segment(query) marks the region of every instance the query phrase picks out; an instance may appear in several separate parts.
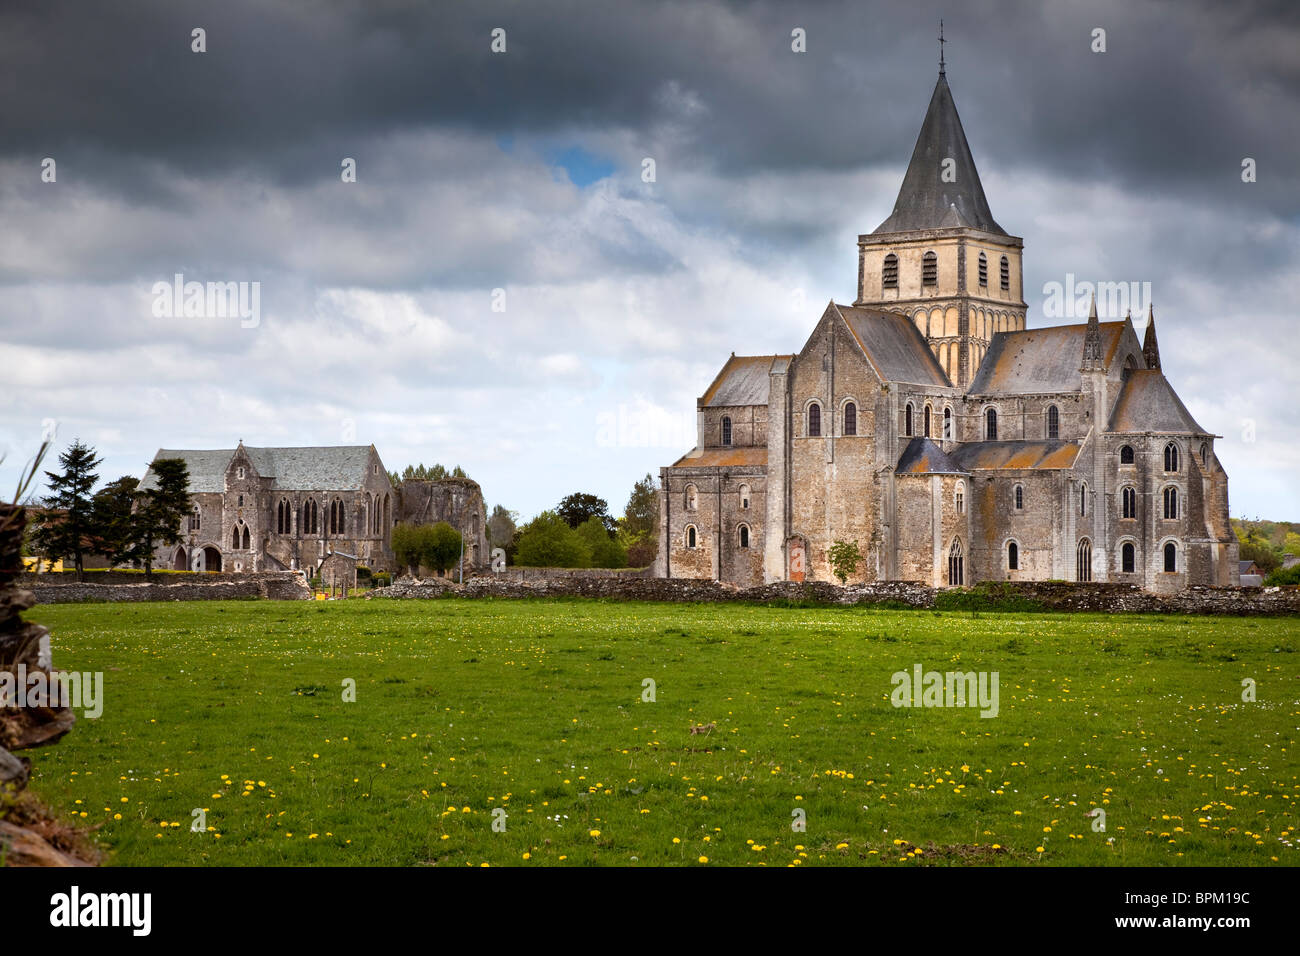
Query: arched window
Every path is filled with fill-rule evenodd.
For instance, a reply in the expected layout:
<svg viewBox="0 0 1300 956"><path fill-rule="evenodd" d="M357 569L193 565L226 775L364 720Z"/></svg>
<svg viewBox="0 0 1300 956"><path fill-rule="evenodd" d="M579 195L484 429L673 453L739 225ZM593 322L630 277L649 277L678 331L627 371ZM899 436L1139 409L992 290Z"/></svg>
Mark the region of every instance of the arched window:
<svg viewBox="0 0 1300 956"><path fill-rule="evenodd" d="M997 440L998 434L997 412L993 407L986 410L986 440L992 441Z"/></svg>
<svg viewBox="0 0 1300 956"><path fill-rule="evenodd" d="M336 498L330 503L329 516L329 533L332 535L344 533L345 516L343 504L341 500Z"/></svg>
<svg viewBox="0 0 1300 956"><path fill-rule="evenodd" d="M964 565L962 549L959 540L955 539L949 552L948 582L950 586L962 586L964 582Z"/></svg>
<svg viewBox="0 0 1300 956"><path fill-rule="evenodd" d="M982 287L986 287L988 283L988 268L987 257L985 253L981 252L978 259L978 284Z"/></svg>
<svg viewBox="0 0 1300 956"><path fill-rule="evenodd" d="M904 427L904 435L910 437L913 435L913 405L909 402L906 406L905 410Z"/></svg>
<svg viewBox="0 0 1300 956"><path fill-rule="evenodd" d="M928 252L923 255L922 276L922 287L932 287L937 286L937 255L933 252Z"/></svg>
<svg viewBox="0 0 1300 956"><path fill-rule="evenodd" d="M807 433L809 437L820 437L821 433L821 407L819 403L814 402L809 405L808 412L808 429Z"/></svg>
<svg viewBox="0 0 1300 956"><path fill-rule="evenodd" d="M1126 487L1122 489L1122 517L1126 519L1136 519L1136 490L1132 487Z"/></svg>
<svg viewBox="0 0 1300 956"><path fill-rule="evenodd" d="M1177 547L1172 541L1165 544L1163 551L1164 562L1163 566L1166 573L1175 573L1177 570Z"/></svg>
<svg viewBox="0 0 1300 956"><path fill-rule="evenodd" d="M1121 554L1121 567L1123 573L1134 573L1135 569L1135 545L1131 542L1126 542L1122 545Z"/></svg>
<svg viewBox="0 0 1300 956"><path fill-rule="evenodd" d="M1202 467L1208 467L1208 460L1209 448L1208 443L1203 442L1200 446L1200 458Z"/></svg>
<svg viewBox="0 0 1300 956"><path fill-rule="evenodd" d="M1059 438L1059 411L1056 405L1052 405L1047 408L1046 429L1046 437L1049 439L1055 439Z"/></svg>
<svg viewBox="0 0 1300 956"><path fill-rule="evenodd" d="M1091 545L1089 538L1084 538L1079 541L1077 549L1076 578L1079 582L1091 582Z"/></svg>
<svg viewBox="0 0 1300 956"><path fill-rule="evenodd" d="M696 487L692 484L688 484L685 490L684 499L685 507L687 511L693 511L698 509L698 492Z"/></svg>
<svg viewBox="0 0 1300 956"><path fill-rule="evenodd" d="M189 518L189 531L194 532L201 530L201 512L200 508L196 503Z"/></svg>
<svg viewBox="0 0 1300 956"><path fill-rule="evenodd" d="M740 508L747 511L750 507L750 502L751 490L749 485L742 483L739 487Z"/></svg>
<svg viewBox="0 0 1300 956"><path fill-rule="evenodd" d="M964 513L965 486L963 481L956 482L954 500L956 513L960 514Z"/></svg>
<svg viewBox="0 0 1300 956"><path fill-rule="evenodd" d="M1007 568L1012 571L1019 570L1019 553L1018 544L1014 541L1010 541L1007 546Z"/></svg>
<svg viewBox="0 0 1300 956"><path fill-rule="evenodd" d="M697 546L697 534L695 526L689 525L686 529L686 547L689 549L695 549Z"/></svg>
<svg viewBox="0 0 1300 956"><path fill-rule="evenodd" d="M1024 506L1024 499L1023 486L1017 483L1014 487L1014 510L1019 511L1023 510Z"/></svg>
<svg viewBox="0 0 1300 956"><path fill-rule="evenodd" d="M732 419L728 416L723 416L721 426L721 445L728 446L732 444Z"/></svg>
<svg viewBox="0 0 1300 956"><path fill-rule="evenodd" d="M239 550L240 546L240 530L238 526L233 529L232 538L232 550Z"/></svg>
<svg viewBox="0 0 1300 956"><path fill-rule="evenodd" d="M882 269L882 287L886 289L898 289L898 259L895 254L891 253L885 257Z"/></svg>
<svg viewBox="0 0 1300 956"><path fill-rule="evenodd" d="M1163 513L1165 519L1177 519L1179 511L1179 499L1178 488L1171 486L1164 489L1163 496Z"/></svg>
<svg viewBox="0 0 1300 956"><path fill-rule="evenodd" d="M1170 442L1165 446L1164 453L1164 470L1167 472L1177 472L1179 469L1179 453L1177 444Z"/></svg>
<svg viewBox="0 0 1300 956"><path fill-rule="evenodd" d="M1086 516L1087 512L1088 488L1087 483L1081 483L1079 493L1079 516Z"/></svg>
<svg viewBox="0 0 1300 956"><path fill-rule="evenodd" d="M248 527L244 525L242 532L242 550L250 550L250 533Z"/></svg>
<svg viewBox="0 0 1300 956"><path fill-rule="evenodd" d="M943 438L947 440L951 440L953 436L952 429L952 411L950 407L945 407L943 417Z"/></svg>
<svg viewBox="0 0 1300 956"><path fill-rule="evenodd" d="M931 418L932 414L931 407L928 403L924 407L924 437L929 438L931 435Z"/></svg>
<svg viewBox="0 0 1300 956"><path fill-rule="evenodd" d="M1134 450L1132 446L1125 444L1120 451L1120 464L1134 464L1135 458Z"/></svg>
<svg viewBox="0 0 1300 956"><path fill-rule="evenodd" d="M1006 256L1002 256L1000 261L1001 289L1004 291L1010 291L1010 276L1009 261Z"/></svg>
<svg viewBox="0 0 1300 956"><path fill-rule="evenodd" d="M747 525L741 524L738 528L738 545L740 549L748 549L750 546L750 533Z"/></svg>
<svg viewBox="0 0 1300 956"><path fill-rule="evenodd" d="M857 410L855 402L849 402L844 405L843 420L843 434L847 436L857 436Z"/></svg>

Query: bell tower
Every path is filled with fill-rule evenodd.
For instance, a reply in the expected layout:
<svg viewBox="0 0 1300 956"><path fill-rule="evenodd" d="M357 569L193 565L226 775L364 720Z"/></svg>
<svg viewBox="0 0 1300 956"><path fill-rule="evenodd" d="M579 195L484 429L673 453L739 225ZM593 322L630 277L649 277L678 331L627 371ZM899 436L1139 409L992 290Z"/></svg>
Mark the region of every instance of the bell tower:
<svg viewBox="0 0 1300 956"><path fill-rule="evenodd" d="M964 389L970 384L996 332L1024 330L1027 307L1023 297L1022 262L1023 239L1008 234L992 217L946 78L941 35L940 73L891 215L871 233L859 236L858 295L855 305L886 309L908 315L925 338L953 385Z"/></svg>

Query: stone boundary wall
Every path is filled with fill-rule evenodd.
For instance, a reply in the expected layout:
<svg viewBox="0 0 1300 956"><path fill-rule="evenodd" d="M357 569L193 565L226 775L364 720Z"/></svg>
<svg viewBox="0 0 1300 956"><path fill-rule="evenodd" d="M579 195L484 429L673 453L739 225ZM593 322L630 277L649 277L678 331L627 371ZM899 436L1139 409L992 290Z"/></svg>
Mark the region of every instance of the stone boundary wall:
<svg viewBox="0 0 1300 956"><path fill-rule="evenodd" d="M108 584L86 583L47 584L29 585L27 589L34 593L38 604L167 601L264 599L281 600L306 600L311 598L311 591L298 575L281 573L273 578L248 576L247 580L221 581L171 584L157 583Z"/></svg>
<svg viewBox="0 0 1300 956"><path fill-rule="evenodd" d="M935 589L915 582L891 582L843 587L827 582L782 582L743 589L709 580L576 575L544 576L530 584L491 576L470 577L462 587L444 579L421 582L401 581L391 587L369 591L365 598L524 598L569 597L643 601L768 603L784 601L829 605L879 605L960 610L1120 613L1161 613L1227 615L1300 615L1300 588L1220 588L1198 587L1169 595L1157 595L1128 584L1079 584L1063 582L998 582L971 589Z"/></svg>
<svg viewBox="0 0 1300 956"><path fill-rule="evenodd" d="M622 580L653 577L653 566L637 569L569 568L511 566L500 572L476 569L473 575L466 573L466 584L470 583L474 578L479 578L531 585L567 582L576 579L609 579ZM446 575L448 579L455 582L455 568Z"/></svg>
<svg viewBox="0 0 1300 956"><path fill-rule="evenodd" d="M291 572L277 571L241 572L213 572L167 571L155 568L154 582L160 584L180 584L257 581L278 579ZM131 571L122 569L102 570L86 569L86 584L105 585L131 585L145 583L143 571ZM75 570L65 570L61 572L32 573L27 571L19 577L18 584L25 589L71 583L78 583Z"/></svg>

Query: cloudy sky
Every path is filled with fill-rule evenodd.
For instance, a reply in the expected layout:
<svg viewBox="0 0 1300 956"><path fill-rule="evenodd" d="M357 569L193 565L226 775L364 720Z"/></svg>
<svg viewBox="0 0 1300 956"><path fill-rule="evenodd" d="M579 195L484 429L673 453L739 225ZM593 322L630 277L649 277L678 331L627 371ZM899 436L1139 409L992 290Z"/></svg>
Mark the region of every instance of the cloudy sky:
<svg viewBox="0 0 1300 956"><path fill-rule="evenodd" d="M104 455L103 478L141 472L157 448L374 443L390 470L419 462L463 465L488 499L530 516L576 490L598 493L620 514L634 480L671 462L694 443L694 403L728 355L798 350L829 299L853 301L857 239L889 214L937 75L937 21L945 18L947 73L996 220L1023 240L1030 326L1071 320L1044 316L1047 283L1088 280L1151 283L1165 371L1200 423L1220 436L1234 514L1300 520L1300 416L1296 416L1300 229L1300 16L1294 3L1050 2L637 3L176 2L10 2L0 14L0 445L0 490L7 494L51 421L60 447L78 436ZM260 283L258 317L161 315L154 284L184 281ZM807 53L791 52L792 29L806 30ZM1242 182L1243 159L1256 160L1257 182ZM343 159L356 160L356 183L342 182ZM206 53L192 51L194 27L206 30ZM1092 52L1094 29L1105 29L1106 52ZM505 52L492 52L494 29L505 30Z"/></svg>

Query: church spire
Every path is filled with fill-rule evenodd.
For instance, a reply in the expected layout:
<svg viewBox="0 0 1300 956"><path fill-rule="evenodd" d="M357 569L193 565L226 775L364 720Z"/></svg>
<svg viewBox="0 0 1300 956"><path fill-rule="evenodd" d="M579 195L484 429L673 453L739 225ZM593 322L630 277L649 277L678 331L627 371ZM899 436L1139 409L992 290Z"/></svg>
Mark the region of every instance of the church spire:
<svg viewBox="0 0 1300 956"><path fill-rule="evenodd" d="M1096 297L1094 292L1091 302L1090 311L1084 341L1082 371L1097 370L1102 369L1101 340L1098 315L1096 305Z"/></svg>
<svg viewBox="0 0 1300 956"><path fill-rule="evenodd" d="M875 230L874 234L964 226L1000 235L1008 235L993 218L945 75L941 46L940 73L908 167L890 217Z"/></svg>
<svg viewBox="0 0 1300 956"><path fill-rule="evenodd" d="M1146 328L1144 338L1143 353L1147 369L1160 369L1160 358L1154 322L1153 304L1149 304L1148 322Z"/></svg>
<svg viewBox="0 0 1300 956"><path fill-rule="evenodd" d="M943 45L946 42L943 35L943 21L941 18L940 25L940 31L938 40L940 47L939 74L940 78L945 76L945 66Z"/></svg>

